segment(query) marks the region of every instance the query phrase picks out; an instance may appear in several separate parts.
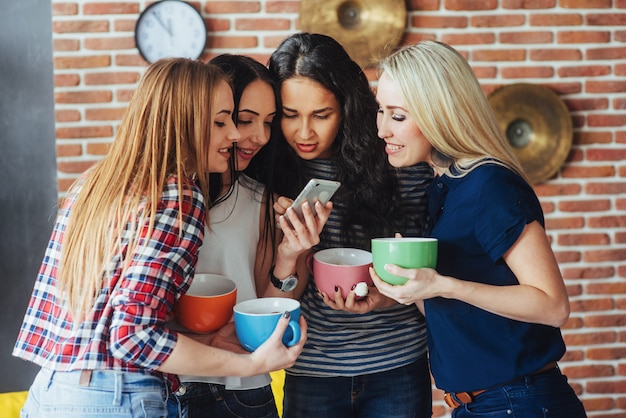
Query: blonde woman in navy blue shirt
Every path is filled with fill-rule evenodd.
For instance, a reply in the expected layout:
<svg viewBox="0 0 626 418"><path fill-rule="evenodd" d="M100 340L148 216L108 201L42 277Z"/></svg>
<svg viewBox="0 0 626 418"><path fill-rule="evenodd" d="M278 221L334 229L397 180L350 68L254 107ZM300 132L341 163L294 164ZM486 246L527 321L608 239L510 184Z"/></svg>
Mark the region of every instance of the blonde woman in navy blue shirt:
<svg viewBox="0 0 626 418"><path fill-rule="evenodd" d="M559 327L568 319L570 307L565 285L545 231L542 209L533 189L515 157L470 66L453 48L439 42L427 41L398 50L382 62L377 92L379 107L377 119L379 137L385 141L389 162L394 168L427 161L437 175L427 192L429 201L430 235L440 240L437 269L404 269L393 265L385 266L390 273L410 279L404 286L393 286L382 282L372 269L372 277L381 293L405 304L416 304L426 316L431 369L437 386L446 392L445 398L455 417L525 418L546 417L578 418L586 416L584 408L557 365L566 349Z"/></svg>

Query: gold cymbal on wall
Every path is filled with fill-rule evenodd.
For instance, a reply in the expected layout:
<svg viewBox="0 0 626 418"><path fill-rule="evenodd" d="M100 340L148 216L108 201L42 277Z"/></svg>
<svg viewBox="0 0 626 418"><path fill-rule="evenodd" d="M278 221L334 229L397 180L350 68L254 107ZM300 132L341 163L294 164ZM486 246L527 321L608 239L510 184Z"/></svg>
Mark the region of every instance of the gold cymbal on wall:
<svg viewBox="0 0 626 418"><path fill-rule="evenodd" d="M300 0L300 28L306 32L319 33L331 36L344 47L352 59L363 68L376 63L381 58L398 45L403 35L406 24L406 9L405 0Z"/></svg>
<svg viewBox="0 0 626 418"><path fill-rule="evenodd" d="M501 128L505 133L508 140L521 163L525 172L533 184L542 183L556 174L568 156L571 148L573 131L571 117L567 108L564 103L556 93L547 87L525 83L518 83L499 88L489 95L488 100L495 113Z"/></svg>

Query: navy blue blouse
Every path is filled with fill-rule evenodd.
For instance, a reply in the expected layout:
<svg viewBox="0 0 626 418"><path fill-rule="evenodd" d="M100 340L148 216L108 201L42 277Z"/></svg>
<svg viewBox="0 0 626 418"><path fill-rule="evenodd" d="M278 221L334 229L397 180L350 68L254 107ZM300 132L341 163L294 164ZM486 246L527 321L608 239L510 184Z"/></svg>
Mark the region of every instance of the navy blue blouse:
<svg viewBox="0 0 626 418"><path fill-rule="evenodd" d="M429 205L430 222L429 235L439 240L437 272L463 280L502 286L518 284L518 280L502 258L520 236L526 224L537 221L544 225L543 211L533 189L518 175L499 165L491 163L476 168L464 177L456 178L445 176L436 178L427 190ZM470 391L485 389L533 372L550 362L559 360L565 352L565 345L559 328L519 321L499 316L458 300L438 297L425 301L430 361L437 387L449 392Z"/></svg>

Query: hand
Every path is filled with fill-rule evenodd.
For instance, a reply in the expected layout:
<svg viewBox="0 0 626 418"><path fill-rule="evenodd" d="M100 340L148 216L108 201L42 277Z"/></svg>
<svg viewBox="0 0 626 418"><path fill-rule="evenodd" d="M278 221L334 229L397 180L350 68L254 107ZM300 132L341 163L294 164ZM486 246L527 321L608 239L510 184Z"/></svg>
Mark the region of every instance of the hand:
<svg viewBox="0 0 626 418"><path fill-rule="evenodd" d="M214 347L224 349L233 352L243 354L248 354L248 351L243 348L240 343L236 334L234 322L230 322L217 331L214 336L210 342L210 345Z"/></svg>
<svg viewBox="0 0 626 418"><path fill-rule="evenodd" d="M278 217L285 214L288 208L292 205L293 201L292 199L283 196L279 196L276 200L273 205L274 211L276 212L277 216L277 224L278 222Z"/></svg>
<svg viewBox="0 0 626 418"><path fill-rule="evenodd" d="M307 336L307 323L301 315L299 323L301 330L301 337L298 343L290 347L285 346L282 341L282 337L288 325L290 318L287 312L287 316L282 315L271 337L256 350L251 355L252 359L258 366L261 373L289 368L293 365L303 349Z"/></svg>
<svg viewBox="0 0 626 418"><path fill-rule="evenodd" d="M405 269L395 265L385 265L385 270L397 276L408 278L407 282L403 285L392 285L381 280L372 266L369 270L371 278L380 293L393 299L400 303L407 305L415 303L420 303L425 299L431 298L439 295L437 287L437 277L443 279L442 276L438 276L436 271L430 268L412 269Z"/></svg>
<svg viewBox="0 0 626 418"><path fill-rule="evenodd" d="M319 202L314 203L317 214L316 217L308 202L305 202L302 206L304 220L300 218L292 208L287 209L285 215L279 215L279 224L283 233L283 239L278 248L279 256L287 257L294 260L305 251L311 248L320 242L319 236L332 210L332 202L327 202L324 206Z"/></svg>
<svg viewBox="0 0 626 418"><path fill-rule="evenodd" d="M378 309L391 306L397 302L381 294L376 287L370 285L368 296L361 298L357 298L353 288L346 296L345 301L343 298L340 289L337 289L334 295L334 300L330 299L326 293L320 292L325 304L335 310L340 310L353 313L362 314Z"/></svg>
<svg viewBox="0 0 626 418"><path fill-rule="evenodd" d="M170 25L172 20L168 19L168 25L165 25L161 18L159 14L155 12L152 12L158 22L162 28L166 31L170 38L171 36L172 38L172 33Z"/></svg>

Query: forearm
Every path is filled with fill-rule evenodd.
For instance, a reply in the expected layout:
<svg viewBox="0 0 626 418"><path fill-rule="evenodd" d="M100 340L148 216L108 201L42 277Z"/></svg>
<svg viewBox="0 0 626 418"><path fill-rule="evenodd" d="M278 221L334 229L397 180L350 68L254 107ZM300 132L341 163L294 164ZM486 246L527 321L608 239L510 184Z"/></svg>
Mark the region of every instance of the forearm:
<svg viewBox="0 0 626 418"><path fill-rule="evenodd" d="M408 304L415 302L419 309L422 301L438 297L449 299L456 299L503 317L521 321L548 325L558 327L566 321L569 314L569 304L566 291L558 291L558 286L552 287L548 286L543 288L536 284L542 280L536 280L535 284L525 283L502 286L490 285L441 275L432 269L404 269L391 264L387 269L391 273L409 279L404 285L394 286L382 281L372 269L372 279L381 293L392 298L400 303ZM556 279L544 278L544 281L556 281Z"/></svg>
<svg viewBox="0 0 626 418"><path fill-rule="evenodd" d="M425 309L424 302L423 300L419 300L415 302L415 304L419 311L425 316Z"/></svg>
<svg viewBox="0 0 626 418"><path fill-rule="evenodd" d="M543 229L538 221L526 225L519 238L502 257L520 284L499 286L454 279L437 275L432 284L440 289L440 296L459 299L493 313L512 319L558 327L564 324L569 315L569 302L567 292L557 263Z"/></svg>
<svg viewBox="0 0 626 418"><path fill-rule="evenodd" d="M280 248L280 245L277 254L277 255L273 269L273 272L275 276L281 279L286 277L292 274L297 274L297 269L298 259L302 253L302 251L295 253L287 253Z"/></svg>
<svg viewBox="0 0 626 418"><path fill-rule="evenodd" d="M270 277L272 274L277 278L281 280L286 278L291 275L295 275L298 276L297 265L298 254L283 254L278 249L275 264L271 265L271 260L264 264L270 268L268 268L259 270L258 276L256 280L258 290L257 294L262 297L285 297L294 298L294 291L285 292L275 287L271 282Z"/></svg>
<svg viewBox="0 0 626 418"><path fill-rule="evenodd" d="M558 327L564 324L570 313L568 295L558 265L550 247L549 242L541 225L536 221L526 225L521 235L513 246L504 255L504 260L515 275L519 285L503 286L480 285L468 282L458 284L461 288L455 291L457 297L491 312L513 319Z"/></svg>
<svg viewBox="0 0 626 418"><path fill-rule="evenodd" d="M156 369L165 373L186 375L207 376L237 376L244 377L257 375L263 373L259 369L253 362L249 354L239 354L209 346L193 340L183 334L179 334L177 343L167 359Z"/></svg>
<svg viewBox="0 0 626 418"><path fill-rule="evenodd" d="M444 285L445 289L442 293L443 297L461 300L465 302L495 314L512 319L526 322L537 323L557 327L561 326L566 321L569 314L569 304L566 298L552 297L539 288L523 284L504 286L497 286L441 277L449 283Z"/></svg>
<svg viewBox="0 0 626 418"><path fill-rule="evenodd" d="M307 327L304 317L300 317L301 338L294 346L286 347L281 340L290 320L288 313L281 316L275 329L270 338L252 353L240 354L205 345L179 334L177 342L167 358L161 363L157 370L172 374L185 374L201 376L232 376L247 377L292 367L301 352L306 341Z"/></svg>

